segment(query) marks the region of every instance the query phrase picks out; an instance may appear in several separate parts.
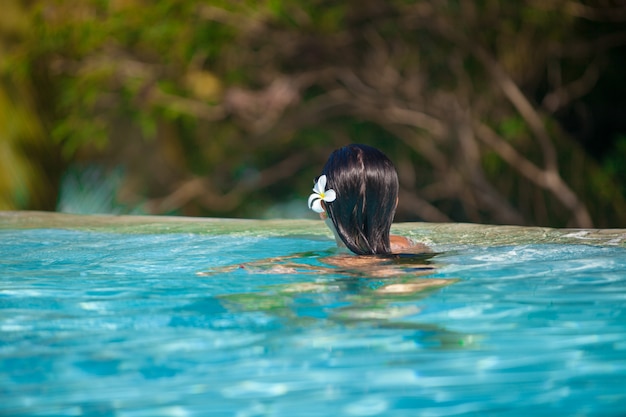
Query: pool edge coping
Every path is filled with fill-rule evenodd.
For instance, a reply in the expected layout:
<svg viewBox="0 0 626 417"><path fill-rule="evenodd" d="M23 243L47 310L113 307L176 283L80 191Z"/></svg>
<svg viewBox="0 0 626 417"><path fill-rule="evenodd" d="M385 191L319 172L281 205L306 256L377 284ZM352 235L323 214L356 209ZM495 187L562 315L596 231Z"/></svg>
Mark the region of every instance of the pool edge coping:
<svg viewBox="0 0 626 417"><path fill-rule="evenodd" d="M218 235L225 234L283 236L332 236L320 220L306 219L249 219L142 215L88 215L38 211L0 211L0 230L17 229L38 229L47 228L137 234L190 233ZM503 245L541 243L581 244L626 247L626 229L559 229L543 227L533 227L463 223L442 223L409 222L393 224L393 233L404 235L427 244L444 245L455 244L490 245Z"/></svg>

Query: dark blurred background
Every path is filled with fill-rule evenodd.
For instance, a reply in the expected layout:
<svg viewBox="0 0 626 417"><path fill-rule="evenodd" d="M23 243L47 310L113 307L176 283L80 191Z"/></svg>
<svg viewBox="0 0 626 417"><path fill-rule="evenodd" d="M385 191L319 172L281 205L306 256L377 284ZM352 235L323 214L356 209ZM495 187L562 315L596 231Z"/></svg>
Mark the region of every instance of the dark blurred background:
<svg viewBox="0 0 626 417"><path fill-rule="evenodd" d="M4 0L0 17L0 210L55 210L77 213L131 213L254 218L315 218L306 206L306 198L330 151L351 142L371 144L383 150L396 164L402 185L397 221L465 222L573 227L626 227L626 3L622 0L473 0L354 0L240 0L81 0Z"/></svg>

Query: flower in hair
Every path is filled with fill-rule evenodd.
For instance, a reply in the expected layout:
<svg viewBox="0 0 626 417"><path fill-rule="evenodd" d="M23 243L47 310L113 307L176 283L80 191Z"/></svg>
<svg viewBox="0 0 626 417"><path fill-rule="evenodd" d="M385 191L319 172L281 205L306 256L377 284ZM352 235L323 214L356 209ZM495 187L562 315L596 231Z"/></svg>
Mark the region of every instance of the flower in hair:
<svg viewBox="0 0 626 417"><path fill-rule="evenodd" d="M321 203L323 201L329 203L336 199L336 195L335 191L331 189L325 190L326 185L327 181L326 175L321 175L318 179L313 189L314 193L309 196L308 203L309 208L314 211L318 213L323 213L324 209Z"/></svg>

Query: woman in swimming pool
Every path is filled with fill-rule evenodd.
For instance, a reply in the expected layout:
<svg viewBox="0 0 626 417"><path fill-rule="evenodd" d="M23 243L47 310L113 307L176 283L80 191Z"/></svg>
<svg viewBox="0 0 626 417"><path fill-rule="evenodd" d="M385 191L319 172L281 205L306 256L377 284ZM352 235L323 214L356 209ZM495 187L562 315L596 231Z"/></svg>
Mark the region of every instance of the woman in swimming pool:
<svg viewBox="0 0 626 417"><path fill-rule="evenodd" d="M429 262L431 250L421 243L415 243L403 236L389 235L397 205L399 185L397 173L392 163L381 151L366 145L352 144L334 151L330 156L316 182L308 201L309 208L318 213L332 231L339 246L344 246L357 255L395 255L387 257L357 256L345 254L335 254L320 259L322 263L336 267L315 266L298 262L304 255L298 254L215 268L198 274L205 275L243 270L256 273L286 274L299 273L342 273L351 276L365 276L383 278L424 275L434 271ZM423 282L416 287L410 285L406 288L422 288ZM440 280L427 285L441 285Z"/></svg>
<svg viewBox="0 0 626 417"><path fill-rule="evenodd" d="M402 252L423 252L428 250L424 245L415 244L405 237L390 235L390 230L398 202L399 183L397 173L393 164L381 151L370 146L358 144L352 144L334 151L327 161L308 201L309 208L318 213L335 235L338 245L345 246L354 253L359 255L388 254Z"/></svg>

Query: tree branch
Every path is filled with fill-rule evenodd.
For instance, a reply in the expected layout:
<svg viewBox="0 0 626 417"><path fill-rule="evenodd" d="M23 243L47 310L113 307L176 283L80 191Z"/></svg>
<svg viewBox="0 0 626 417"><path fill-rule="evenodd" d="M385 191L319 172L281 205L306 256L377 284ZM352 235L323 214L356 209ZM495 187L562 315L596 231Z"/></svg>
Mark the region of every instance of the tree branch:
<svg viewBox="0 0 626 417"><path fill-rule="evenodd" d="M570 104L575 99L583 96L592 90L600 75L600 64L596 61L588 65L582 76L576 80L566 85L561 86L546 95L542 101L542 106L548 111L553 113Z"/></svg>
<svg viewBox="0 0 626 417"><path fill-rule="evenodd" d="M538 167L520 154L505 140L498 135L488 126L476 120L474 126L480 140L481 140L492 149L515 170L532 182L540 187L549 191L569 210L573 213L576 226L585 228L589 228L593 226L591 218L585 206L558 174L551 170L543 170Z"/></svg>

